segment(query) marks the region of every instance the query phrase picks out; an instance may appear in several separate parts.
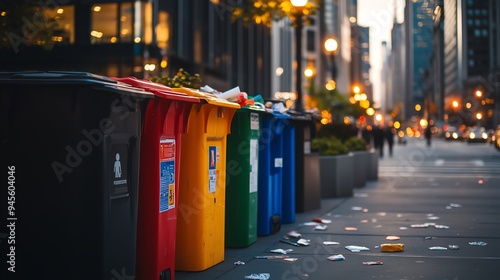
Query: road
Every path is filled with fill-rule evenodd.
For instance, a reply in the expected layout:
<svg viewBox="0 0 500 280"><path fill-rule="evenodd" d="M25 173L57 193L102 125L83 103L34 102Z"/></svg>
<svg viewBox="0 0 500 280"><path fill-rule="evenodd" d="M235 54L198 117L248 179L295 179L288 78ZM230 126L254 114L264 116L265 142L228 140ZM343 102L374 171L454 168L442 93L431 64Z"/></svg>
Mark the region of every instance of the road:
<svg viewBox="0 0 500 280"><path fill-rule="evenodd" d="M500 154L491 145L435 140L429 148L423 140L415 139L406 144L395 146L393 158L385 157L379 161L379 180L368 183L364 188L356 189L354 196L346 199L324 199L320 210L298 215L296 223L284 226L278 234L261 238L254 244L244 249L226 249L225 261L203 272L194 273L176 272L176 279L241 279L253 273L270 273L270 279L424 279L500 279ZM312 240L310 246L294 247L278 241L288 230L296 230L301 233L303 238ZM293 261L254 259L258 255L270 255L269 250L278 248L294 250L287 255L297 260ZM313 226L301 225L315 217L332 220L325 231L316 231ZM381 252L382 243L404 243L404 252ZM344 248L349 245L368 247L369 251L351 252ZM326 257L340 253L345 257L345 261L329 261ZM381 261L383 265L365 265L363 262ZM398 236L400 240L388 241L386 236ZM323 245L324 241L338 242L338 245ZM243 261L246 265L234 266L234 261ZM431 250L432 247L443 247L447 250ZM481 244L486 246L470 245Z"/></svg>

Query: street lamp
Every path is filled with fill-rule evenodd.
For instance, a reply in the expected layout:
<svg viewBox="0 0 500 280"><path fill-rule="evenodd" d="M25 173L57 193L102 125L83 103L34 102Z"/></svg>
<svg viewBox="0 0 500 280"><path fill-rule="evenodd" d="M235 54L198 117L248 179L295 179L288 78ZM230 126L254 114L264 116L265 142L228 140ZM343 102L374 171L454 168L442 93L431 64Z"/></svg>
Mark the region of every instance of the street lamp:
<svg viewBox="0 0 500 280"><path fill-rule="evenodd" d="M302 90L302 79L301 75L302 63L301 53L302 45L303 10L302 11L303 7L307 4L308 0L291 0L291 4L296 8L296 16L295 14L296 22L295 30L296 44L296 67L297 65L296 72L296 93L297 91L296 97L295 110L299 112L303 112L304 108L303 109Z"/></svg>
<svg viewBox="0 0 500 280"><path fill-rule="evenodd" d="M336 78L337 72L335 60L335 52L338 48L338 43L335 39L330 37L331 38L326 39L324 43L325 50L330 54L331 58L331 62L332 80L335 80Z"/></svg>

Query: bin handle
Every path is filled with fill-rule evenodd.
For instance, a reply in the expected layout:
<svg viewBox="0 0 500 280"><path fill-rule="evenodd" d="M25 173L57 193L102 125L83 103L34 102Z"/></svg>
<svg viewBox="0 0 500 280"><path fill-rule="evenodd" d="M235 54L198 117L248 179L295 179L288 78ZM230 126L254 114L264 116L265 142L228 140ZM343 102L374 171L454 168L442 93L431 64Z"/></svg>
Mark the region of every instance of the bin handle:
<svg viewBox="0 0 500 280"><path fill-rule="evenodd" d="M254 102L254 106L259 107L261 109L265 109L265 105L259 102Z"/></svg>

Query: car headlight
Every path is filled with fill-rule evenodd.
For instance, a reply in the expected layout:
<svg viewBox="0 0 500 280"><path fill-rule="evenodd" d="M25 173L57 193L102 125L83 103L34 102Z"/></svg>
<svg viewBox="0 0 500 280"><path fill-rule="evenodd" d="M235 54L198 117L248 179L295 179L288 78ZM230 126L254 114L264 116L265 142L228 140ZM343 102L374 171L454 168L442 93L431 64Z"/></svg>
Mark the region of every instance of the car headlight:
<svg viewBox="0 0 500 280"><path fill-rule="evenodd" d="M482 134L482 138L485 139L487 139L488 136L487 133L483 132Z"/></svg>
<svg viewBox="0 0 500 280"><path fill-rule="evenodd" d="M470 132L469 137L470 139L474 139L475 137L475 133L474 132Z"/></svg>
<svg viewBox="0 0 500 280"><path fill-rule="evenodd" d="M452 135L452 136L454 139L458 139L458 135L455 131Z"/></svg>
<svg viewBox="0 0 500 280"><path fill-rule="evenodd" d="M448 132L446 132L445 135L446 138L449 138L450 137L450 133Z"/></svg>

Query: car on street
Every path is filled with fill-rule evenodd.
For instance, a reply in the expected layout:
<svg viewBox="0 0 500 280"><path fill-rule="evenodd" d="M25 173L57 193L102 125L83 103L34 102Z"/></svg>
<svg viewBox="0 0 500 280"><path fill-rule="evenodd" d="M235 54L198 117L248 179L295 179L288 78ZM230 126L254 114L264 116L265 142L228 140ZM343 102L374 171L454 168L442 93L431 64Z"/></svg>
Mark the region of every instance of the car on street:
<svg viewBox="0 0 500 280"><path fill-rule="evenodd" d="M455 140L462 140L462 134L456 127L450 126L446 128L444 132L445 139L448 141Z"/></svg>
<svg viewBox="0 0 500 280"><path fill-rule="evenodd" d="M464 138L467 143L486 143L488 139L488 135L486 131L483 127L470 127L472 128L468 128L464 134Z"/></svg>

